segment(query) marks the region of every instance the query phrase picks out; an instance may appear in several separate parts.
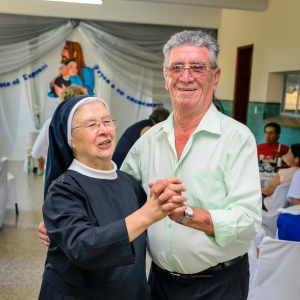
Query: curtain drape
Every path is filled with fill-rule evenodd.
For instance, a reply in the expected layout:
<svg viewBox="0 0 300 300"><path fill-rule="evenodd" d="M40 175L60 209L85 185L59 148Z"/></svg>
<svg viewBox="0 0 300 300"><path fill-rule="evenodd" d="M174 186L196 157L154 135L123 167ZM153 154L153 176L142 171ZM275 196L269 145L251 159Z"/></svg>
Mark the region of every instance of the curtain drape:
<svg viewBox="0 0 300 300"><path fill-rule="evenodd" d="M90 45L98 55L100 59L104 60L106 64L110 65L114 72L122 77L124 81L130 82L134 84L142 83L147 90L151 90L154 102L164 102L169 100L169 93L167 93L164 86L163 71L163 56L162 51L164 43L176 32L188 29L183 27L175 26L151 25L110 22L81 20L80 26L87 36L93 37L90 40ZM213 29L206 29L200 29L208 33L216 38L217 31ZM188 28L194 30L197 28Z"/></svg>
<svg viewBox="0 0 300 300"><path fill-rule="evenodd" d="M129 125L149 116L152 110L152 103L162 103L171 110L169 95L165 90L162 68L163 60L162 49L165 42L176 32L191 28L167 26L80 20L0 14L0 142L0 157L4 156L14 160L23 160L26 156L26 142L30 132L35 131L36 107L39 107L42 123L51 116L59 102L56 98L49 98L47 94L50 88L50 83L59 73L61 59L60 55L66 40L78 42L82 45L86 66L93 70L95 78L94 92L96 96L102 97L108 102L114 117L119 118L119 126L117 130L118 138ZM216 38L217 31L212 29L202 29ZM104 74L108 78L104 79L99 75ZM131 97L138 100L131 101ZM93 67L99 65L98 69Z"/></svg>
<svg viewBox="0 0 300 300"><path fill-rule="evenodd" d="M68 21L66 23L48 31L38 36L32 38L28 40L11 44L1 45L0 48L0 75L8 73L21 68L34 61L41 57L50 51L67 38L73 30L72 24ZM1 41L1 34L0 39Z"/></svg>
<svg viewBox="0 0 300 300"><path fill-rule="evenodd" d="M57 28L68 23L68 19L58 18L43 17L29 16L15 15L5 14L0 14L0 46L18 43L29 40L49 31Z"/></svg>

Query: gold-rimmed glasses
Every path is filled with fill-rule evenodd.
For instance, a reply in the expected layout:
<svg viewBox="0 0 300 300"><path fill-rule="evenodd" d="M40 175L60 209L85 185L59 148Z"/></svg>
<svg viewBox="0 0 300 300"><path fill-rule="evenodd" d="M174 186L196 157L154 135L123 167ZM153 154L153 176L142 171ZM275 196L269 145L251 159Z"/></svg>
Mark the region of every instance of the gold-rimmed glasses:
<svg viewBox="0 0 300 300"><path fill-rule="evenodd" d="M108 129L117 128L118 120L116 119L104 119L100 121L95 120L87 121L87 122L83 124L72 128L72 130L82 127L85 128L88 134L93 134L97 132L100 128L101 124L107 128Z"/></svg>

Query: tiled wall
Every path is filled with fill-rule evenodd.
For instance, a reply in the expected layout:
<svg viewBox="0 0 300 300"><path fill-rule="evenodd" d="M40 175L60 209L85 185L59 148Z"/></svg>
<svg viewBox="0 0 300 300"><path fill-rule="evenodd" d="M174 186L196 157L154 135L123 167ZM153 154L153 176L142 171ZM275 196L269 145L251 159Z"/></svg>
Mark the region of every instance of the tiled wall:
<svg viewBox="0 0 300 300"><path fill-rule="evenodd" d="M255 137L258 145L259 144L264 142L264 128L265 124L261 120L280 114L280 104L268 103L254 102L250 102L248 106L247 125L253 133ZM286 127L281 127L281 131L280 142L289 146L296 143L300 143L300 130L295 129ZM233 101L223 100L219 100L221 103L224 110L224 115L232 116L232 111ZM256 114L255 111L255 106L256 108Z"/></svg>

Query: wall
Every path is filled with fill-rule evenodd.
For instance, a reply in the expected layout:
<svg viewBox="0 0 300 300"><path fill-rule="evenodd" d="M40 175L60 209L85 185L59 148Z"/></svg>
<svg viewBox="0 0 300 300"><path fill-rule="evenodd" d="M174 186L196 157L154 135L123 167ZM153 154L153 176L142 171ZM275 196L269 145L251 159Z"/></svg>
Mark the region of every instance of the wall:
<svg viewBox="0 0 300 300"><path fill-rule="evenodd" d="M232 100L233 98L237 47L254 44L250 98L250 101L254 101L265 102L267 91L269 72L276 72L296 70L300 70L300 61L299 57L300 39L298 38L300 30L299 14L300 8L300 1L296 0L270 0L267 12L254 12L234 10L222 10L222 19L218 34L218 40L221 46L221 51L219 57L219 63L223 70L221 80L216 94L218 98Z"/></svg>
<svg viewBox="0 0 300 300"><path fill-rule="evenodd" d="M262 120L274 116L278 115L280 112L280 104L276 103L268 103L254 102L250 102L248 106L247 125L255 136L257 144L264 143L264 127L266 124L261 122ZM281 132L280 142L289 146L296 143L300 143L300 131L292 128L282 127ZM219 100L223 107L225 115L232 117L232 113L233 101L227 100Z"/></svg>
<svg viewBox="0 0 300 300"><path fill-rule="evenodd" d="M226 114L231 115L234 92L236 65L237 48L252 44L254 44L250 92L250 102L248 108L248 119L247 124L255 136L258 143L264 142L263 131L264 125L261 121L265 118L279 114L282 91L283 77L279 72L300 70L300 40L298 37L300 33L300 23L299 19L300 1L296 0L270 0L268 10L264 12L254 12L234 10L222 10L222 19L218 34L218 41L221 47L219 58L219 64L222 70L221 78L216 93L217 98L223 100L222 102L226 107ZM282 127L281 141L289 145L293 143L300 142L300 130ZM254 113L255 105L258 111Z"/></svg>

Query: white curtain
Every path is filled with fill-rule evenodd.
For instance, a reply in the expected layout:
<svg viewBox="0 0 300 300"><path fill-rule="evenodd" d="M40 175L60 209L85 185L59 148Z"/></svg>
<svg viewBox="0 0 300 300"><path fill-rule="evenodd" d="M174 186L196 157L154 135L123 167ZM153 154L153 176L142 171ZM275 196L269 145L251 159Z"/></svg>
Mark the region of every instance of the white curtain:
<svg viewBox="0 0 300 300"><path fill-rule="evenodd" d="M11 160L24 160L29 154L32 145L28 145L31 133L36 131L36 113L38 112L40 117L41 125L51 116L59 103L59 98L52 98L47 95L50 89L50 83L58 74L61 59L60 54L65 44L65 40L79 42L82 48L86 65L91 68L98 66L94 71L95 80L94 91L94 95L102 98L108 103L113 117L118 119L117 138L119 138L126 128L139 120L147 118L151 114L153 107L151 106L140 105L127 99L128 94L133 98L152 105L152 97L151 90L146 88L142 83L137 80L131 83L130 80L125 80L114 71L110 64L102 60L100 55L94 52L89 42L90 38L79 26L72 30L71 34L63 37L60 31L53 32L53 40L57 39L56 34L60 37L60 42L52 50L24 66L0 76L0 83L8 83L11 85L0 88L0 156L6 156ZM23 55L29 59L31 51L23 47ZM36 70L40 70L42 66L47 66L32 78L28 77ZM106 80L99 76L98 70L105 74ZM48 32L47 39L52 40ZM122 91L123 95L116 91L118 90ZM110 85L105 81L109 79ZM13 82L19 82L14 85ZM40 48L44 48L43 44ZM40 35L39 40L42 40Z"/></svg>
<svg viewBox="0 0 300 300"><path fill-rule="evenodd" d="M29 40L33 38L41 35L53 29L56 29L68 23L69 21L68 19L58 18L43 17L31 16L27 16L8 14L0 14L0 46L18 43ZM78 22L70 21L75 27Z"/></svg>
<svg viewBox="0 0 300 300"><path fill-rule="evenodd" d="M141 67L134 61L128 61L124 49L129 49L130 47L127 42L114 37L100 30L94 29L88 25L80 23L78 30L78 40L89 49L97 58L100 63L100 73L97 73L97 78L101 85L99 94L104 100L108 101L112 115L118 119L117 137L118 139L127 127L140 120L148 118L152 111L152 107L153 97L152 93L153 89L153 72L146 67ZM150 106L135 103L129 100L128 97L133 98ZM107 83L99 74L102 75L111 82ZM119 89L125 94L123 95L116 91ZM133 46L131 46L132 51L134 51ZM116 87L111 88L112 84Z"/></svg>
<svg viewBox="0 0 300 300"><path fill-rule="evenodd" d="M46 32L39 36L35 37L23 42L13 43L15 44L1 45L0 48L0 75L8 73L12 71L17 70L21 67L30 63L41 57L50 51L56 46L66 39L70 34L74 30L70 22L69 22L61 26Z"/></svg>
<svg viewBox="0 0 300 300"><path fill-rule="evenodd" d="M27 143L31 132L36 131L36 114L40 115L41 127L46 119L50 117L59 103L59 99L49 97L50 83L59 73L61 57L61 52L67 40L80 43L83 53L86 66L94 70L94 95L103 99L108 103L113 117L118 119L117 137L118 139L128 126L142 119L148 118L154 107L163 105L170 110L169 94L165 91L162 73L162 65L163 61L162 48L165 42L174 33L185 28L179 27L93 21L74 21L65 19L7 15L0 14L0 157L5 156L12 160L24 160L28 154ZM216 30L204 29L212 35L216 37Z"/></svg>

